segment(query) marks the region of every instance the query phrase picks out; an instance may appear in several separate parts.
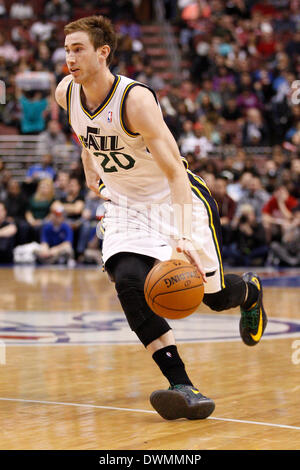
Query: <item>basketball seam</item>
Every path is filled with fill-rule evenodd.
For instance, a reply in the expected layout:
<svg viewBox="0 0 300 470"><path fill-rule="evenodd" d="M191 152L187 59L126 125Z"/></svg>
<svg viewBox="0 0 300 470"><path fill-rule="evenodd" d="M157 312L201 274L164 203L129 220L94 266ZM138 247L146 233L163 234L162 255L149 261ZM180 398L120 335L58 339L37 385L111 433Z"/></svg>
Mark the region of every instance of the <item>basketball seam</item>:
<svg viewBox="0 0 300 470"><path fill-rule="evenodd" d="M156 304L157 305L170 311L182 311L182 312L186 311L191 310L198 307L199 306L201 302L196 305L197 306L192 306L186 309L178 309L174 308L166 307L155 301L156 298L167 294L173 294L173 293L187 290L188 289L177 289L179 290L163 293L157 294L152 300L152 305ZM200 285L194 286L188 288L189 291L190 290L199 286ZM200 286L203 286L203 282L202 284Z"/></svg>
<svg viewBox="0 0 300 470"><path fill-rule="evenodd" d="M147 295L147 290L150 280L152 277L152 276L156 270L156 268L160 266L160 263L159 263L153 267L149 272L147 276L146 281L144 287L144 293L146 298L147 296L149 301L150 300L149 293ZM148 279L148 275L150 274L151 272L151 274Z"/></svg>
<svg viewBox="0 0 300 470"><path fill-rule="evenodd" d="M180 289L175 290L167 292L159 293L154 297L153 297L152 301L154 302L155 298L162 295L166 295L171 294L182 291L190 290L194 288L197 288L203 286L203 283L195 286L187 287Z"/></svg>
<svg viewBox="0 0 300 470"><path fill-rule="evenodd" d="M150 295L153 289L156 285L166 274L170 274L172 272L177 270L178 269L188 268L187 267L185 264L184 266L180 266L175 268L171 270L166 273L163 274L153 285L150 290L148 294L149 299L150 297ZM190 266L193 267L193 265Z"/></svg>
<svg viewBox="0 0 300 470"><path fill-rule="evenodd" d="M177 309L166 307L162 305L157 302L152 302L154 303L160 307L169 311L182 312L189 311L193 309L198 307L199 306L198 302L197 304L186 309Z"/></svg>

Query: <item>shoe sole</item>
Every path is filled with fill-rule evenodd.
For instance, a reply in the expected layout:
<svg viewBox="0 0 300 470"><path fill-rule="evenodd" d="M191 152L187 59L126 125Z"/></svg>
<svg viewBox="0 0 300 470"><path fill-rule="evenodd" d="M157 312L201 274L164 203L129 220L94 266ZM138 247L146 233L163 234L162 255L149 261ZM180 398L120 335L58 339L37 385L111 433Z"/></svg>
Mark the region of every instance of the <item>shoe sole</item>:
<svg viewBox="0 0 300 470"><path fill-rule="evenodd" d="M170 390L159 390L152 393L150 397L150 402L153 407L161 417L167 420L173 420L181 418L186 418L190 420L203 419L207 418L215 409L215 403L210 399L206 399L190 406L184 396L178 392Z"/></svg>
<svg viewBox="0 0 300 470"><path fill-rule="evenodd" d="M240 335L244 343L248 346L253 346L257 345L260 341L263 335L268 322L267 316L264 309L263 304L263 291L262 284L260 278L255 274L250 272L251 276L256 276L259 281L261 288L259 291L259 295L261 304L262 314L263 324L262 333L260 339L257 341L253 340L253 339L248 332L246 338L245 334L242 329L242 319L240 319L240 325L239 323L240 331ZM250 273L245 273L248 274ZM243 278L244 280L244 275Z"/></svg>

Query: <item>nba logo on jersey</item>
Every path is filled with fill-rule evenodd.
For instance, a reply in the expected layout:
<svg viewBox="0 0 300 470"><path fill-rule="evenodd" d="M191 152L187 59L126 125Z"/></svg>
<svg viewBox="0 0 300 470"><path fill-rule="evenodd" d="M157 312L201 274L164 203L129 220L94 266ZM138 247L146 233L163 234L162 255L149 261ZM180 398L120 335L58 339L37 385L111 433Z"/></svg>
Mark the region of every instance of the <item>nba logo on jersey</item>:
<svg viewBox="0 0 300 470"><path fill-rule="evenodd" d="M112 111L109 111L108 114L108 116L107 120L110 124L112 121Z"/></svg>

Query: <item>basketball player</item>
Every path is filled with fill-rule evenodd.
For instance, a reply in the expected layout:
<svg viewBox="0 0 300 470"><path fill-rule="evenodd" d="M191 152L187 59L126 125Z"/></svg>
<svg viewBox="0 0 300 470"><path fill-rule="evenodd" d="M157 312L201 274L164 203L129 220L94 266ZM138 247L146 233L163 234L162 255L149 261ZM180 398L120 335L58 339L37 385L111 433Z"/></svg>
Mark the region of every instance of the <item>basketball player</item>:
<svg viewBox="0 0 300 470"><path fill-rule="evenodd" d="M152 393L149 402L164 419L175 419L183 417L190 419L204 419L214 411L215 403L200 393L191 381L177 350L173 333L166 320L153 313L145 301L143 288L146 276L156 262L170 259L173 247L197 267L205 282L204 303L217 312L240 305L241 310L240 333L243 340L247 345L256 345L260 340L266 325L267 319L262 302L262 285L257 275L249 272L242 277L232 274L224 275L222 266L219 216L216 205L204 181L189 171L179 152L178 147L164 121L154 92L146 86L123 76L112 74L109 67L116 47L116 35L109 20L99 15L80 19L65 26L65 39L66 61L70 74L59 83L56 90L56 101L67 111L70 124L83 145L82 158L88 188L98 192L100 178L107 195L103 249L103 260L106 270L113 281L121 304L130 326L153 358L170 385L169 390L159 390ZM155 218L152 210L154 206L163 208L161 225L152 226ZM138 203L140 209L134 209Z"/></svg>

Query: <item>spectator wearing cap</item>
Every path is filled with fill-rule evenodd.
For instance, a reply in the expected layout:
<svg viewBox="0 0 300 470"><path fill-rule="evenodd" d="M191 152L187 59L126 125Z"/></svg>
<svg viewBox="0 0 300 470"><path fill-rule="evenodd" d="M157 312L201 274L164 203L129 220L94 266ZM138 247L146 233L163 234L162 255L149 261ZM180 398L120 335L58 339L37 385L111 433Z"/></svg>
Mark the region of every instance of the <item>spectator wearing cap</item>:
<svg viewBox="0 0 300 470"><path fill-rule="evenodd" d="M39 262L43 264L64 264L73 258L73 249L72 245L73 241L73 233L71 227L65 220L64 207L59 201L54 201L50 209L50 220L43 225L41 233L41 247L37 254Z"/></svg>

